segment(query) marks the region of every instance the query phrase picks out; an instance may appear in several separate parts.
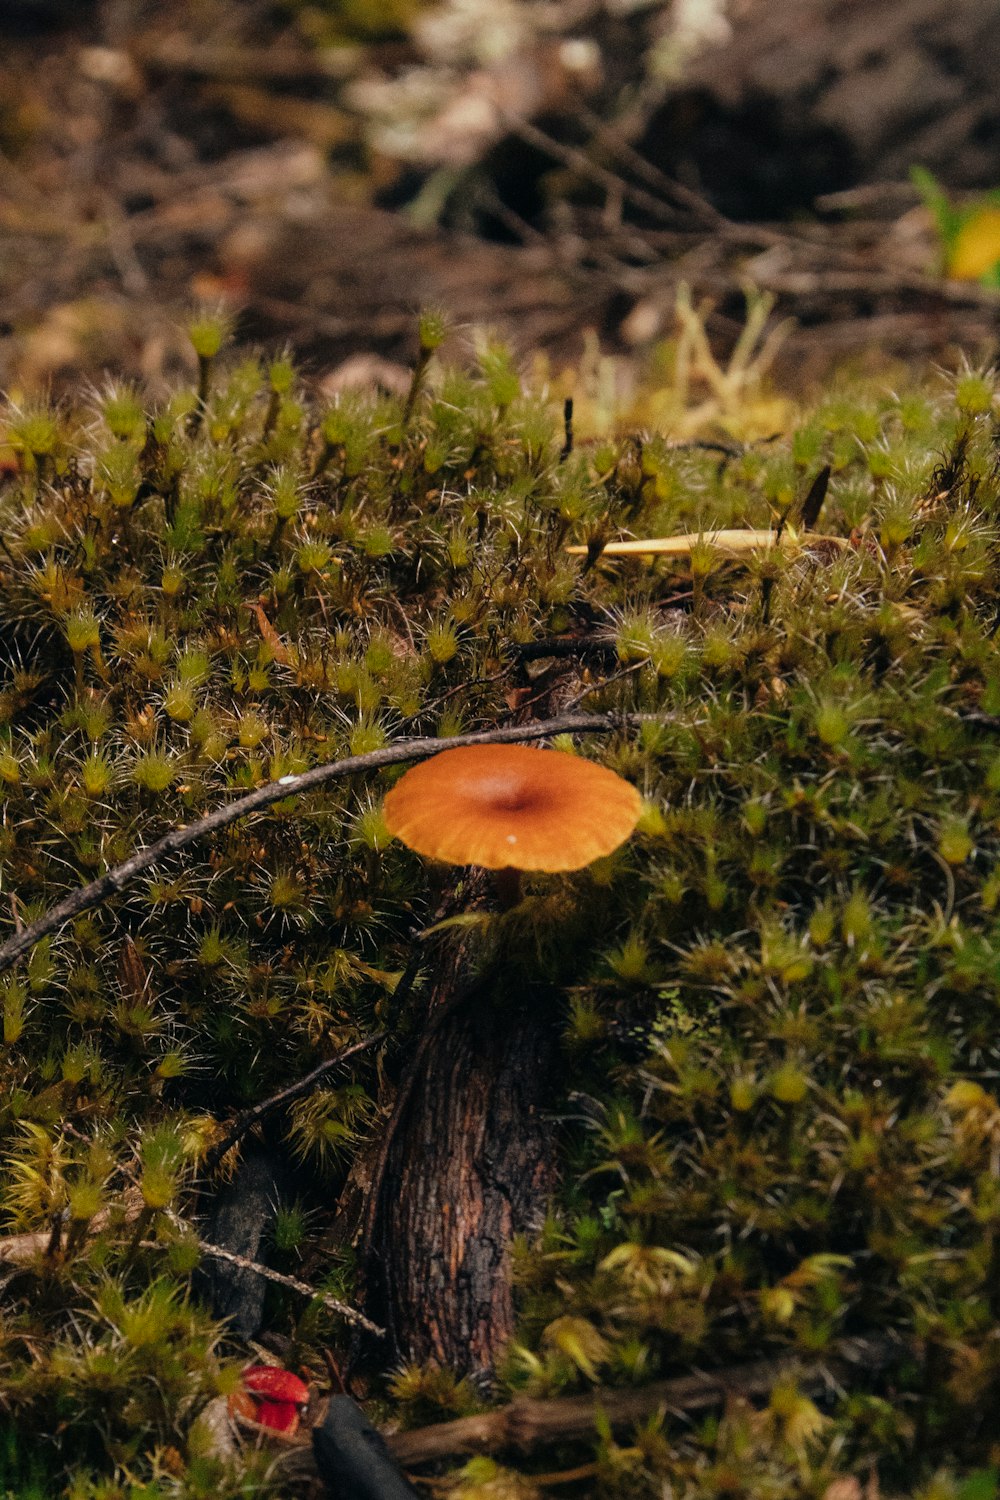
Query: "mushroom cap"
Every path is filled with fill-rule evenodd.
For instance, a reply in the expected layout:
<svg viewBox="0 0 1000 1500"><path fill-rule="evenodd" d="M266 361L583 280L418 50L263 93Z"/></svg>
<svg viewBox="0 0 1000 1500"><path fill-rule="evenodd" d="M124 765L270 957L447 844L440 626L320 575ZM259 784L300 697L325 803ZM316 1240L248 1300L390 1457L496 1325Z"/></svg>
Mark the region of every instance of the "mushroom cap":
<svg viewBox="0 0 1000 1500"><path fill-rule="evenodd" d="M408 770L385 798L384 817L389 831L417 853L446 863L555 872L580 868L615 849L632 833L641 812L642 799L634 787L607 768L565 752L514 745L483 745L447 749Z"/></svg>

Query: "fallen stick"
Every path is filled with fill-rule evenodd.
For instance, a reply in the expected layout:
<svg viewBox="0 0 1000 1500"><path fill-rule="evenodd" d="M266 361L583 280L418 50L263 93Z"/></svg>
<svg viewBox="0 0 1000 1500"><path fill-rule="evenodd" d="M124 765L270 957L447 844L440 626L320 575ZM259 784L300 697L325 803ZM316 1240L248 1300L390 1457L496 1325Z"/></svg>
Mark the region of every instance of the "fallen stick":
<svg viewBox="0 0 1000 1500"><path fill-rule="evenodd" d="M355 1309L341 1300L297 1278L278 1272L259 1262L238 1254L225 1248L197 1238L198 1248L206 1257L223 1260L273 1283L295 1291L301 1295L318 1301L347 1320L378 1336L383 1335L384 1330ZM141 1240L140 1247L148 1249L163 1249L165 1244L157 1241Z"/></svg>
<svg viewBox="0 0 1000 1500"><path fill-rule="evenodd" d="M907 1347L900 1339L887 1335L842 1339L824 1362L807 1362L795 1357L774 1358L673 1378L634 1389L598 1388L584 1395L546 1399L520 1397L505 1406L484 1413L410 1431L386 1435L385 1442L395 1461L406 1468L444 1459L516 1449L523 1452L559 1442L578 1441L593 1436L599 1417L616 1430L628 1429L659 1410L687 1415L716 1406L729 1399L766 1397L778 1382L793 1378L805 1394L817 1394L834 1387L855 1368L869 1374L884 1368ZM315 1464L307 1429L299 1438L278 1440L287 1451L276 1461L283 1477L315 1476Z"/></svg>
<svg viewBox="0 0 1000 1500"><path fill-rule="evenodd" d="M299 1279L276 1271L267 1266L195 1236L199 1250L207 1257L226 1261L274 1283L295 1291L301 1295L318 1301L345 1319L380 1337L384 1330L342 1300ZM28 1267L53 1247L53 1231L49 1229L0 1238L0 1267ZM88 1227L88 1238L105 1228L109 1218L109 1210L102 1210ZM144 1239L139 1241L140 1248L153 1250L169 1248L169 1242ZM138 1204L133 1204L127 1212L124 1224L135 1223L142 1211ZM176 1214L168 1214L178 1228L191 1229ZM60 1254L64 1246L56 1242L55 1251Z"/></svg>
<svg viewBox="0 0 1000 1500"><path fill-rule="evenodd" d="M138 36L129 40L129 54L155 74L183 74L213 80L240 82L248 81L305 85L344 79L355 54L349 49L329 49L324 52L286 47L262 48L231 44L219 45L193 43L178 35L149 40Z"/></svg>
<svg viewBox="0 0 1000 1500"><path fill-rule="evenodd" d="M584 1438L594 1433L598 1416L605 1418L613 1429L627 1428L660 1409L689 1413L712 1407L730 1398L764 1396L780 1381L793 1376L805 1392L816 1392L835 1384L837 1375L858 1364L871 1371L886 1363L899 1344L890 1338L844 1340L827 1363L807 1365L795 1358L778 1358L670 1379L636 1389L600 1389L580 1396L545 1399L520 1398L494 1411L396 1435L386 1439L395 1458L404 1465L420 1464L447 1456L491 1452L503 1447L514 1447L524 1450L554 1442Z"/></svg>

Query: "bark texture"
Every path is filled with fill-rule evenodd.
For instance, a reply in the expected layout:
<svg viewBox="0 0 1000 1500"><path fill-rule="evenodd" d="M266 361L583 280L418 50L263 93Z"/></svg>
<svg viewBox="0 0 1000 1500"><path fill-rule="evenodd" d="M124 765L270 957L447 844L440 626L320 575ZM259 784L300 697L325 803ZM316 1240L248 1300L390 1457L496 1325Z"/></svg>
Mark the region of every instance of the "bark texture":
<svg viewBox="0 0 1000 1500"><path fill-rule="evenodd" d="M552 1103L557 1044L555 1007L542 996L523 996L516 1003L475 990L456 1004L444 1007L429 1026L405 1076L391 1126L366 1238L367 1309L387 1328L398 1358L443 1364L475 1376L487 1376L514 1326L509 1257L511 1237L540 1221L555 1181L552 1125L542 1114Z"/></svg>
<svg viewBox="0 0 1000 1500"><path fill-rule="evenodd" d="M209 1242L255 1262L259 1261L277 1209L290 1190L290 1170L280 1151L266 1145L252 1144L245 1150L235 1177L216 1197L204 1231ZM255 1338L260 1330L267 1287L265 1280L253 1271L224 1260L210 1259L198 1270L197 1283L206 1292L215 1316L227 1319L231 1334L242 1339Z"/></svg>

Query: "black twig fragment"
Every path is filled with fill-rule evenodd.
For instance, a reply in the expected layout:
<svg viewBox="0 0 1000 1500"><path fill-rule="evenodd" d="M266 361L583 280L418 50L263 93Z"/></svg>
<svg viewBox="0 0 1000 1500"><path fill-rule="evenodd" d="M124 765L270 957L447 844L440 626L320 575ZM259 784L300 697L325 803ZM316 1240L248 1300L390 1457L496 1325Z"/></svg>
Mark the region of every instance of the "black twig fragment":
<svg viewBox="0 0 1000 1500"><path fill-rule="evenodd" d="M329 1495L337 1500L414 1500L416 1492L406 1480L393 1459L384 1439L353 1400L347 1396L332 1396L329 1401L324 1421L313 1430L313 1447L318 1471Z"/></svg>
<svg viewBox="0 0 1000 1500"><path fill-rule="evenodd" d="M822 468L813 481L801 507L800 520L802 528L807 531L815 528L822 507L825 500L831 474L831 466L827 465Z"/></svg>
<svg viewBox="0 0 1000 1500"><path fill-rule="evenodd" d="M574 409L574 401L572 397L567 397L564 402L563 411L564 433L564 442L559 456L561 461L565 461L572 453L574 444L573 417Z"/></svg>

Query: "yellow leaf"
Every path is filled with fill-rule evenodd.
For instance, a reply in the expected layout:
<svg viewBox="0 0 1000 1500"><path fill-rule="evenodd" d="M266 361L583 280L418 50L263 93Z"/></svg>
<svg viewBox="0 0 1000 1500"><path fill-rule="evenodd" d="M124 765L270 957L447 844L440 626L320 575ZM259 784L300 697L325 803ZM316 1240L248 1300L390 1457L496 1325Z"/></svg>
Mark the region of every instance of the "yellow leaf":
<svg viewBox="0 0 1000 1500"><path fill-rule="evenodd" d="M949 278L976 280L992 269L1000 260L1000 207L984 207L970 217L962 224L952 248L947 267Z"/></svg>
<svg viewBox="0 0 1000 1500"><path fill-rule="evenodd" d="M587 1378L596 1383L599 1379L597 1366L607 1361L610 1355L610 1346L597 1329L586 1319L567 1315L555 1320L546 1327L543 1336L543 1342L556 1348L570 1359Z"/></svg>

